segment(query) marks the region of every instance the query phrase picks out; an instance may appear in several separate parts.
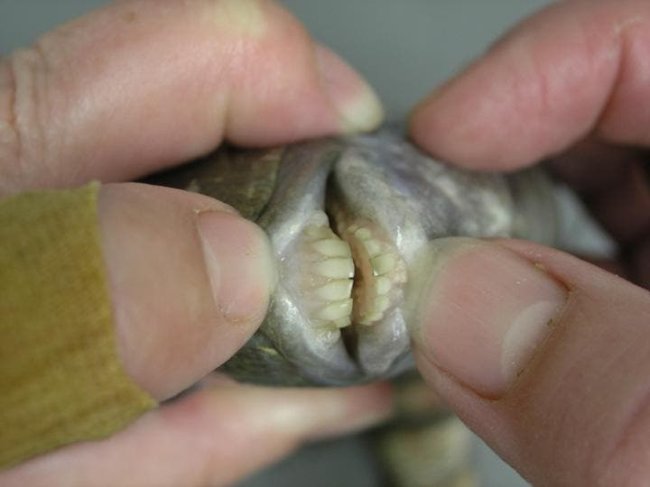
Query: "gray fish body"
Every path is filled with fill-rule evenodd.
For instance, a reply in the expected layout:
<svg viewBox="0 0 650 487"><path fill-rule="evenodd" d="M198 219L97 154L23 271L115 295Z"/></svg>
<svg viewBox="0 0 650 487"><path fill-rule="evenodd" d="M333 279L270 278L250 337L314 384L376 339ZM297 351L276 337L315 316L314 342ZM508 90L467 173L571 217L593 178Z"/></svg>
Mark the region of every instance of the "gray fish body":
<svg viewBox="0 0 650 487"><path fill-rule="evenodd" d="M167 183L213 196L235 206L243 215L257 222L267 232L277 259L278 282L264 323L246 345L222 368L240 380L279 385L345 385L392 377L413 366L408 327L418 303L414 303L413 277L427 272L428 261L420 256L433 240L451 236L525 238L553 244L556 230L555 205L550 182L538 169L507 175L466 172L432 160L393 132L385 131L374 134L341 139L316 140L269 151L223 152L170 174Z"/></svg>

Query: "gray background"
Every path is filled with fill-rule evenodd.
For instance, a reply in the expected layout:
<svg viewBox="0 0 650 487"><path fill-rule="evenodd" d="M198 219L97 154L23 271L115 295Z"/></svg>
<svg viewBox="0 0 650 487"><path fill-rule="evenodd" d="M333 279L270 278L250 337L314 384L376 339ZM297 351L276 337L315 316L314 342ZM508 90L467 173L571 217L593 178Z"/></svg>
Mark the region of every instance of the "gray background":
<svg viewBox="0 0 650 487"><path fill-rule="evenodd" d="M491 41L519 19L547 4L550 0L283 0L284 4L303 20L315 37L332 47L365 75L376 88L387 107L390 118L402 117L413 103L485 49ZM105 3L101 0L0 0L0 54L27 43L38 34L63 21Z"/></svg>
<svg viewBox="0 0 650 487"><path fill-rule="evenodd" d="M283 0L284 4L303 20L315 37L333 48L364 74L377 90L385 104L390 119L403 118L415 102L484 50L492 40L521 18L547 4L546 0ZM313 446L278 466L250 480L246 486L290 485L372 487L378 482L365 455L362 443L356 439ZM100 0L0 0L0 54L5 54L21 45L27 44L39 34L59 23L105 3ZM489 487L501 487L526 485L514 473L500 463L488 449L477 440L476 461L483 472L482 485ZM341 479L336 472L344 472Z"/></svg>

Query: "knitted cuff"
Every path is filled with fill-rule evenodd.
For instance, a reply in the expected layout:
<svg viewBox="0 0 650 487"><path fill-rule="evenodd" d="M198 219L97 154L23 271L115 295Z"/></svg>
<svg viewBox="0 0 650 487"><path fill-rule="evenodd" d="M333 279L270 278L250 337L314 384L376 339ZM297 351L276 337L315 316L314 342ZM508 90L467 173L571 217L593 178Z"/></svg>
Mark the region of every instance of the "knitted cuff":
<svg viewBox="0 0 650 487"><path fill-rule="evenodd" d="M80 189L26 193L0 200L0 469L71 442L102 438L122 428L156 404L125 372L118 356L105 268L102 256L97 209L99 184L94 183Z"/></svg>

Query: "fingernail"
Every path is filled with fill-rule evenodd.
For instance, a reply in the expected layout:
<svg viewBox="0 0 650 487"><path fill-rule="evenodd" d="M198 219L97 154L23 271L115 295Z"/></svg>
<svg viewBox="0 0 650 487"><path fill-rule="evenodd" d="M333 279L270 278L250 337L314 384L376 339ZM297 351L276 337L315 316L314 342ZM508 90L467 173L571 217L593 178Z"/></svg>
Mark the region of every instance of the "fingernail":
<svg viewBox="0 0 650 487"><path fill-rule="evenodd" d="M424 307L420 329L414 334L425 354L435 365L480 394L493 397L502 395L525 368L537 348L551 332L554 320L562 310L567 298L567 291L544 270L510 250L497 244L467 239L446 239L435 245L435 269L428 302Z"/></svg>
<svg viewBox="0 0 650 487"><path fill-rule="evenodd" d="M328 94L340 117L341 129L345 132L356 132L372 130L379 126L383 118L383 108L373 89L351 68L338 56L330 50L322 46L316 46L316 57L323 85Z"/></svg>
<svg viewBox="0 0 650 487"><path fill-rule="evenodd" d="M226 319L233 323L258 317L265 312L269 296L275 281L274 261L267 237L259 227L235 214L221 211L205 211L198 215L198 227L203 246L207 271L216 305Z"/></svg>

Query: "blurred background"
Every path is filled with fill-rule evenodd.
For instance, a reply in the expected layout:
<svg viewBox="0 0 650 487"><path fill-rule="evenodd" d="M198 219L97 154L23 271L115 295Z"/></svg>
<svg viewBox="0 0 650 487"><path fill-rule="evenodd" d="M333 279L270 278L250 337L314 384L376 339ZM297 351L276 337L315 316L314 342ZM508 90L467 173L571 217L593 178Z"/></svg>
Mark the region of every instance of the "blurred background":
<svg viewBox="0 0 650 487"><path fill-rule="evenodd" d="M492 41L520 19L543 7L550 0L282 0L283 4L302 20L315 37L335 50L365 75L378 92L385 104L389 119L402 120L412 105L486 49ZM284 486L309 486L372 487L381 485L379 477L363 441L357 437L310 446L299 453L242 484L246 487ZM0 0L0 56L29 43L41 33L66 20L107 3L101 0ZM478 440L474 439L473 455L483 487L518 487L527 485Z"/></svg>
<svg viewBox="0 0 650 487"><path fill-rule="evenodd" d="M371 81L385 103L391 118L403 117L416 101L480 53L507 28L523 17L549 3L548 0L280 0L304 22L315 37L331 47L349 61ZM35 36L68 19L106 3L106 0L0 0L0 55L17 47L29 43Z"/></svg>

